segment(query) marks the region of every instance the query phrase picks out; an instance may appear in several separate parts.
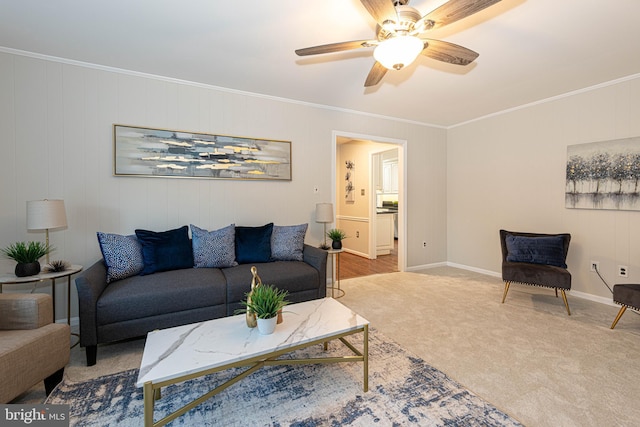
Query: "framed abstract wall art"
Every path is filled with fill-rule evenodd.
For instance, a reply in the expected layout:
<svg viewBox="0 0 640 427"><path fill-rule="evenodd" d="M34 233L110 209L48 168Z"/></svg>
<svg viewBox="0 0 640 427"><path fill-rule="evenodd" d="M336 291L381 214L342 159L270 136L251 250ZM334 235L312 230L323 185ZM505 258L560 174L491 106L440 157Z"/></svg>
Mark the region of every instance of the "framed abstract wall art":
<svg viewBox="0 0 640 427"><path fill-rule="evenodd" d="M114 175L119 176L211 178L220 179L274 180L291 180L291 141L272 140L161 129L156 129L114 124L113 129L114 151Z"/></svg>
<svg viewBox="0 0 640 427"><path fill-rule="evenodd" d="M599 209L624 210L640 210L640 137L620 139L567 146L567 155L565 201L567 208Z"/></svg>

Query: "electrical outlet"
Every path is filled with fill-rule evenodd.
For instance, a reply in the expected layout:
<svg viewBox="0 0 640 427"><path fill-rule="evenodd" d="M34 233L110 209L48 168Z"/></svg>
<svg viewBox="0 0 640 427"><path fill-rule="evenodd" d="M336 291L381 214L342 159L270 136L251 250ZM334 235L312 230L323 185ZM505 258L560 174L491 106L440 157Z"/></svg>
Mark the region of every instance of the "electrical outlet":
<svg viewBox="0 0 640 427"><path fill-rule="evenodd" d="M590 270L591 272L595 272L599 271L599 262L597 261L591 261L590 264Z"/></svg>
<svg viewBox="0 0 640 427"><path fill-rule="evenodd" d="M359 238L359 231L356 231L356 238Z"/></svg>
<svg viewBox="0 0 640 427"><path fill-rule="evenodd" d="M618 265L618 276L623 277L628 277L628 267L623 265Z"/></svg>
<svg viewBox="0 0 640 427"><path fill-rule="evenodd" d="M427 247L427 243L428 242L424 241L423 241L422 245L423 243L423 248L426 248Z"/></svg>

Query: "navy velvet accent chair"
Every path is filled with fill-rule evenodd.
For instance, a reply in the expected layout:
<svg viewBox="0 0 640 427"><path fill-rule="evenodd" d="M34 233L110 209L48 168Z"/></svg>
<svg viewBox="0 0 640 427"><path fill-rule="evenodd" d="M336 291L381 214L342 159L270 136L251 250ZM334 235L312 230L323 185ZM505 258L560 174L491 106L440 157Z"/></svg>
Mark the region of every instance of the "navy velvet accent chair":
<svg viewBox="0 0 640 427"><path fill-rule="evenodd" d="M505 284L502 303L504 303L511 283L516 283L551 288L555 289L556 298L560 290L568 315L571 315L565 291L571 289L571 275L567 268L566 261L571 235L567 233L559 234L547 234L520 232L515 232L500 230L500 237L502 253L502 278Z"/></svg>

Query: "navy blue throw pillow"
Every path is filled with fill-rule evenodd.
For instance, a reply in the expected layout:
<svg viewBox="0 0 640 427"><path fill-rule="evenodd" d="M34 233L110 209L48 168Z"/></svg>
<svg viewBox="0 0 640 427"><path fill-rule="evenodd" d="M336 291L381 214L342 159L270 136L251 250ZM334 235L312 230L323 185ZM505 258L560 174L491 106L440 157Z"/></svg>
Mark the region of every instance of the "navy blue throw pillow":
<svg viewBox="0 0 640 427"><path fill-rule="evenodd" d="M188 268L192 268L194 264L192 248L188 233L188 228L186 225L177 229L161 232L155 232L146 230L136 229L135 233L142 247L142 251L144 267L140 274L143 275L164 271Z"/></svg>
<svg viewBox="0 0 640 427"><path fill-rule="evenodd" d="M508 235L505 240L508 253L506 259L509 262L522 262L549 265L567 268L565 261L564 250L564 238L560 236L531 237Z"/></svg>
<svg viewBox="0 0 640 427"><path fill-rule="evenodd" d="M271 262L271 239L273 228L273 222L263 226L257 227L252 227L236 226L235 231L236 261L240 264L267 262Z"/></svg>

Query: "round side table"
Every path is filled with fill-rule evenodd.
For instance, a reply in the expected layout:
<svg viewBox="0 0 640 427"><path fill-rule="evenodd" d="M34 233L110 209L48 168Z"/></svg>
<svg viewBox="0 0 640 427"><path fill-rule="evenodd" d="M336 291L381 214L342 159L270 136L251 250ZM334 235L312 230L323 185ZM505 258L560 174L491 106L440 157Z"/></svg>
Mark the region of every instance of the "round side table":
<svg viewBox="0 0 640 427"><path fill-rule="evenodd" d="M42 271L36 275L24 277L18 277L13 274L5 274L0 277L0 293L3 293L3 285L8 285L32 283L36 283L36 287L38 282L51 281L53 305L54 309L53 318L54 323L56 319L55 313L56 309L56 279L67 278L67 322L70 326L70 315L71 275L81 272L84 266L78 265L71 265L67 270L59 272L46 272Z"/></svg>

